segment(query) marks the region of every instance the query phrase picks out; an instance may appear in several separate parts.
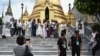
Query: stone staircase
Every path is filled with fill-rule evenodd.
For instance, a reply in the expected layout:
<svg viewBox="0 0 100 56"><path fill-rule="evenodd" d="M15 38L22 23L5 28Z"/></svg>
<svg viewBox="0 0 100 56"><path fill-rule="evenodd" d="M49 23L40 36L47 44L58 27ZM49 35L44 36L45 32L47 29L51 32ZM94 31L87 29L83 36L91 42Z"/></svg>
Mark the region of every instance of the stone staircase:
<svg viewBox="0 0 100 56"><path fill-rule="evenodd" d="M32 52L34 55L35 56L58 56L57 47L57 41L58 39L57 38L45 39L39 39L35 37L30 39L32 39L33 46L32 51ZM8 37L5 39L0 39L0 56L13 56L13 46L14 48L17 44L16 43L16 38L18 37L10 37L9 30L10 29L4 28L3 29L3 33ZM83 37L82 41L83 39L82 43L83 42L82 46L84 47L82 47L81 56L92 56L91 53L86 50L86 46L87 42ZM70 48L67 52L67 56L71 56L71 53ZM69 40L69 38L71 35L71 34L67 32L67 40ZM26 31L26 35L27 37L27 33Z"/></svg>
<svg viewBox="0 0 100 56"><path fill-rule="evenodd" d="M33 46L32 51L32 52L34 55L35 56L58 56L57 49L57 39L56 38L46 39L39 39L35 37L30 39L32 39ZM0 39L0 56L13 56L13 46L14 48L17 44L16 43L16 37L8 37L5 39ZM84 47L81 53L81 56L91 56L91 53L87 52L87 51ZM71 56L71 53L70 48L67 52L67 55L70 56Z"/></svg>

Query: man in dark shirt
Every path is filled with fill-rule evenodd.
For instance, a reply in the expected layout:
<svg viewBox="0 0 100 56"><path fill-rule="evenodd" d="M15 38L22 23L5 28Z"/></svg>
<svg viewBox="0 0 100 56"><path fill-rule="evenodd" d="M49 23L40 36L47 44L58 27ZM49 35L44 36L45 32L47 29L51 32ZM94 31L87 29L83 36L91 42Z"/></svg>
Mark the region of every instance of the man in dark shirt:
<svg viewBox="0 0 100 56"><path fill-rule="evenodd" d="M72 56L76 56L74 55L77 54L77 56L80 56L80 51L82 47L82 41L80 36L79 35L79 31L77 29L75 32L75 35L71 37L71 41L70 39L69 45L72 51Z"/></svg>
<svg viewBox="0 0 100 56"><path fill-rule="evenodd" d="M62 32L61 34L61 38L59 38L57 43L58 47L58 50L59 56L66 56L67 43L67 41L65 37L66 34Z"/></svg>
<svg viewBox="0 0 100 56"><path fill-rule="evenodd" d="M93 47L93 49L92 49L92 56L98 56L98 55L96 55L96 52L98 52L100 50L100 29L98 30L98 33L96 34L96 36L95 36L95 42L96 42L96 45ZM100 56L100 55L99 55Z"/></svg>
<svg viewBox="0 0 100 56"><path fill-rule="evenodd" d="M14 23L14 35L18 35L18 31L17 24L17 20L15 20Z"/></svg>

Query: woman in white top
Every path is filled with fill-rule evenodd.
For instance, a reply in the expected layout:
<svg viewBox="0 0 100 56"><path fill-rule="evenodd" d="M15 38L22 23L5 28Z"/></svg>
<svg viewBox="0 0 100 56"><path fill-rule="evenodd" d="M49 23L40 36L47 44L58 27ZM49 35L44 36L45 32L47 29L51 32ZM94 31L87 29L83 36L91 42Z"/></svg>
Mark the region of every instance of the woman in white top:
<svg viewBox="0 0 100 56"><path fill-rule="evenodd" d="M21 26L22 28L22 36L25 36L25 33L26 27L24 22L23 21Z"/></svg>
<svg viewBox="0 0 100 56"><path fill-rule="evenodd" d="M31 36L31 32L32 30L31 27L32 29L31 25L32 23L30 18L27 23L28 33L29 39Z"/></svg>
<svg viewBox="0 0 100 56"><path fill-rule="evenodd" d="M36 33L37 37L42 37L42 29L41 20L39 18L37 21L37 28Z"/></svg>
<svg viewBox="0 0 100 56"><path fill-rule="evenodd" d="M47 36L46 27L46 23L47 22L43 21L42 28L42 37L45 39Z"/></svg>

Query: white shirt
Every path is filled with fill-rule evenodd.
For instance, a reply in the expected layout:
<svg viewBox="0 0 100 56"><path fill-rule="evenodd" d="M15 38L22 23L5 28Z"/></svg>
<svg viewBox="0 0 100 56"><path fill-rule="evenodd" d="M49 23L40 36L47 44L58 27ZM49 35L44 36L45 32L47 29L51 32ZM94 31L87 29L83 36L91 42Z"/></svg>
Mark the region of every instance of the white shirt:
<svg viewBox="0 0 100 56"><path fill-rule="evenodd" d="M91 36L92 34L91 41L95 42L94 41L94 39L96 35L96 33L92 33Z"/></svg>
<svg viewBox="0 0 100 56"><path fill-rule="evenodd" d="M13 24L15 23L11 22L10 21L11 28L14 28L14 25Z"/></svg>
<svg viewBox="0 0 100 56"><path fill-rule="evenodd" d="M26 28L25 23L22 23L22 26L21 26L24 31Z"/></svg>
<svg viewBox="0 0 100 56"><path fill-rule="evenodd" d="M21 27L21 22L19 22L17 23L18 27Z"/></svg>
<svg viewBox="0 0 100 56"><path fill-rule="evenodd" d="M66 24L61 24L60 26L61 30L67 29L66 28Z"/></svg>
<svg viewBox="0 0 100 56"><path fill-rule="evenodd" d="M28 22L27 24L28 28L31 28L31 22Z"/></svg>

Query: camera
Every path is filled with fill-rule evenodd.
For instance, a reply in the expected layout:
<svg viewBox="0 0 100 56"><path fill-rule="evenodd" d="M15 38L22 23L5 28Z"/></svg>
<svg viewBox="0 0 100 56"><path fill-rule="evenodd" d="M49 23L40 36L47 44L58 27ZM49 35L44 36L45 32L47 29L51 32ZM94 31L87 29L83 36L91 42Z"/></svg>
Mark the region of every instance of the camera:
<svg viewBox="0 0 100 56"><path fill-rule="evenodd" d="M29 41L31 39L27 38L26 41Z"/></svg>

